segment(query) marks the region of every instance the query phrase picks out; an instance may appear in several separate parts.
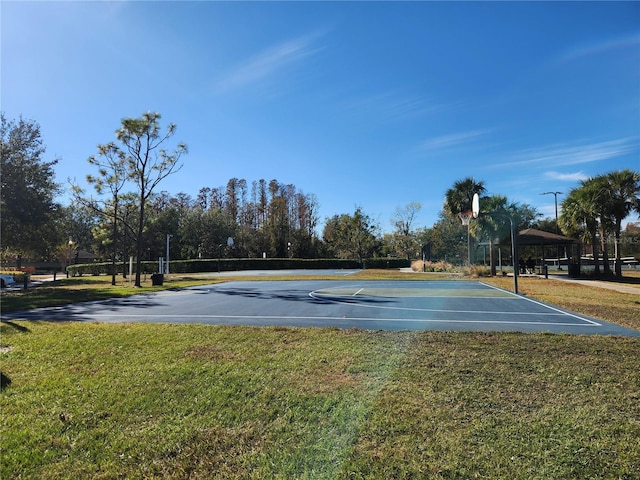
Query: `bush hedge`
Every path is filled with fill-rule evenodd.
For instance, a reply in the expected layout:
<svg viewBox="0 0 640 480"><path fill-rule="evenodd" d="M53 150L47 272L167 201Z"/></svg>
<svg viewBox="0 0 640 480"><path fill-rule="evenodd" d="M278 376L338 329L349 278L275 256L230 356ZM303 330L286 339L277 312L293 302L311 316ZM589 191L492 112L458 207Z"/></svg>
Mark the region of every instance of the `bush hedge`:
<svg viewBox="0 0 640 480"><path fill-rule="evenodd" d="M262 270L307 269L355 269L363 267L357 260L327 259L297 259L275 258L262 259L256 258L244 258L242 259L219 259L171 260L170 265L170 273L194 273L224 271ZM77 264L69 266L69 274L73 276L111 274L112 262L103 263ZM364 267L369 269L380 268L401 268L410 266L408 259L365 259ZM158 261L144 261L142 265L142 273L148 274L158 272ZM116 273L123 272L123 264L119 262L116 266Z"/></svg>

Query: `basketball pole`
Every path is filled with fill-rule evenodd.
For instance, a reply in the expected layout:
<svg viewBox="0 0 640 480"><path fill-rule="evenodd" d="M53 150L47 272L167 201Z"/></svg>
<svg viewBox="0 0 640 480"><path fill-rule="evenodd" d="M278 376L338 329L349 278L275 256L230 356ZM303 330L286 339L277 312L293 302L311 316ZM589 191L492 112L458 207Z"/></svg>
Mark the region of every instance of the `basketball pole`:
<svg viewBox="0 0 640 480"><path fill-rule="evenodd" d="M458 215L461 221L462 225L467 227L467 234L468 266L471 266L471 257L470 234L470 221L472 217L472 212L460 212Z"/></svg>

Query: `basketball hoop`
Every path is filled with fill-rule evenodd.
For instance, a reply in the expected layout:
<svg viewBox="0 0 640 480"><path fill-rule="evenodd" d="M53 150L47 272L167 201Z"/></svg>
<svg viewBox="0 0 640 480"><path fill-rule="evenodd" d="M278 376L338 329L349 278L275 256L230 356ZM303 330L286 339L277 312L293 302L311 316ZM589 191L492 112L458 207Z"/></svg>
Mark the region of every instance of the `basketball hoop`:
<svg viewBox="0 0 640 480"><path fill-rule="evenodd" d="M469 226L470 220L473 216L472 212L471 211L467 211L465 212L460 212L458 215L463 226Z"/></svg>

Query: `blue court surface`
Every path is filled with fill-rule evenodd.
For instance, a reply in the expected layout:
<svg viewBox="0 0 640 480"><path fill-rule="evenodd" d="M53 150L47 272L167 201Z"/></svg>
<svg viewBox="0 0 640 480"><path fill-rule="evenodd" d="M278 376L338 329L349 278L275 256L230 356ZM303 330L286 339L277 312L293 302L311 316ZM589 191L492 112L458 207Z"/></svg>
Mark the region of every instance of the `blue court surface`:
<svg viewBox="0 0 640 480"><path fill-rule="evenodd" d="M238 281L137 295L132 297L33 310L6 315L5 319L19 319L53 321L197 323L202 324L355 328L374 330L437 330L542 332L634 336L640 336L640 332L590 318L476 281L358 281L343 280L261 281Z"/></svg>

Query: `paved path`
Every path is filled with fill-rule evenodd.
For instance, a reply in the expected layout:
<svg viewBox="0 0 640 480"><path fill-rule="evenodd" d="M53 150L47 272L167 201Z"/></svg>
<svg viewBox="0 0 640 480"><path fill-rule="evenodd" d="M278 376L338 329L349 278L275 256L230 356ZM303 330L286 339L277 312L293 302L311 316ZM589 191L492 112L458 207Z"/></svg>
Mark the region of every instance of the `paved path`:
<svg viewBox="0 0 640 480"><path fill-rule="evenodd" d="M586 279L572 278L565 275L549 275L549 278L576 283L601 288L617 291L623 293L627 293L640 295L640 286L629 285L620 283L604 281Z"/></svg>

